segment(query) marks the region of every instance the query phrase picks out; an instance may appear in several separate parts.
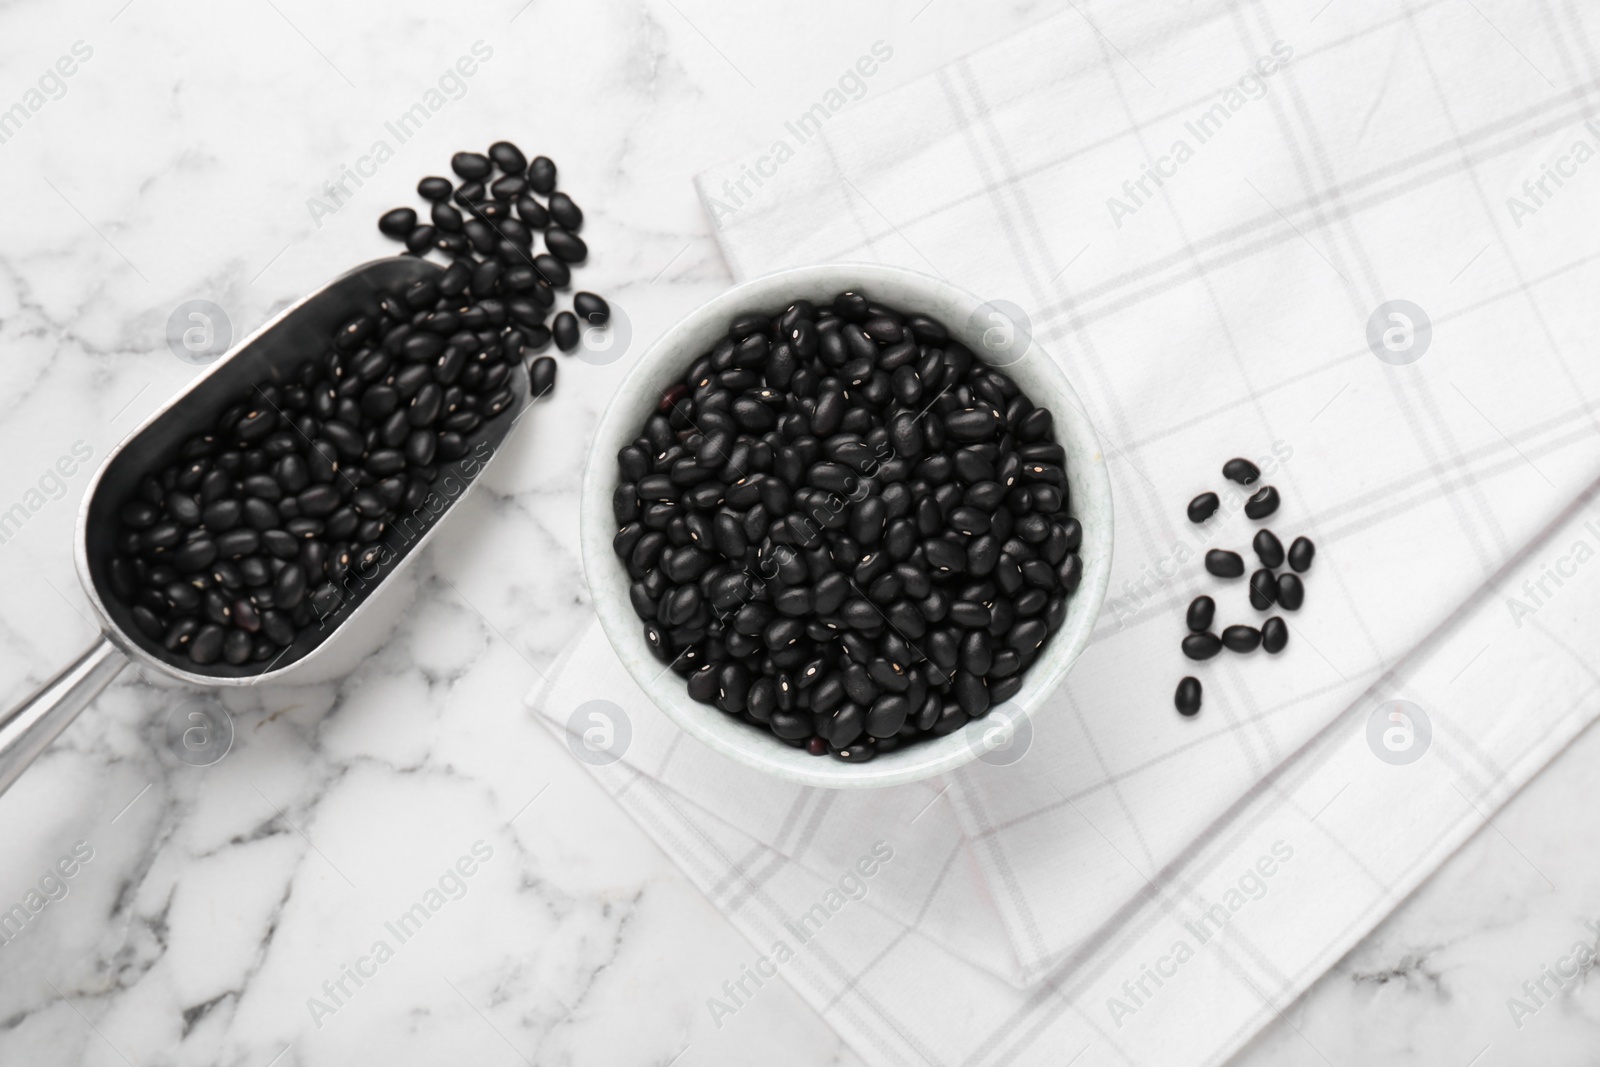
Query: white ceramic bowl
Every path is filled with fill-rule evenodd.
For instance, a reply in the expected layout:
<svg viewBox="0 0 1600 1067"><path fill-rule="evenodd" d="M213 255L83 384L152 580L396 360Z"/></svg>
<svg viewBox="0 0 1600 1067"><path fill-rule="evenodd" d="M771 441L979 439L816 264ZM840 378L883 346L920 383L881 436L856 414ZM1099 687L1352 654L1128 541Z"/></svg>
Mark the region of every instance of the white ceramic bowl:
<svg viewBox="0 0 1600 1067"><path fill-rule="evenodd" d="M993 714L944 737L911 743L859 765L812 755L689 696L682 676L664 670L644 641L642 624L629 603L627 571L611 549L616 527L611 501L618 482L617 453L636 438L647 417L656 410L662 390L680 380L690 365L711 349L737 314L753 311L775 313L802 296L825 307L839 291L854 290L906 312L921 312L939 320L978 356L1002 367L1036 404L1052 410L1057 440L1065 449L1072 511L1083 527L1083 577L1061 628L1048 640L1009 706L1028 715L1059 685L1089 639L1108 586L1112 551L1112 502L1104 456L1081 403L1055 362L1034 342L995 357L983 345L983 330L991 326L990 305L975 295L928 275L884 265L841 263L785 270L739 284L695 310L657 340L626 376L599 423L584 481L581 517L582 554L591 595L607 638L639 685L678 726L719 753L783 779L820 787L851 788L896 785L955 770L992 747Z"/></svg>

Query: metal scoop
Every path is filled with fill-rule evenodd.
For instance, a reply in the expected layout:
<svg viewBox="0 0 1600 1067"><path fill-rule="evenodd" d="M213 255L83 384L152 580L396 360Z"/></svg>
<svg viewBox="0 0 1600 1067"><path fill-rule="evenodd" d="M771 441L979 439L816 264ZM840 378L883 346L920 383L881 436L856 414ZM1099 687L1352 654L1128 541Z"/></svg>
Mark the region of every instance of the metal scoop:
<svg viewBox="0 0 1600 1067"><path fill-rule="evenodd" d="M342 637L376 618L370 610L392 576L414 556L490 462L529 402L527 369L516 364L508 381L516 400L466 438L469 447L462 459L440 465L432 487L444 506L399 519L384 536L392 555L372 573L364 576L343 607L318 625L303 628L292 645L269 663L232 666L219 662L202 668L146 639L134 623L130 607L113 593L107 567L115 552L120 508L134 496L140 478L173 458L186 440L210 426L258 382L290 382L303 360L326 353L337 328L360 310L376 306L379 291L398 292L419 281L439 278L443 268L419 258L397 257L372 261L345 274L283 311L210 367L112 450L92 479L78 516L74 553L79 577L102 634L92 646L20 705L0 715L0 792L4 791L129 663L199 687L231 687L288 682L334 661Z"/></svg>

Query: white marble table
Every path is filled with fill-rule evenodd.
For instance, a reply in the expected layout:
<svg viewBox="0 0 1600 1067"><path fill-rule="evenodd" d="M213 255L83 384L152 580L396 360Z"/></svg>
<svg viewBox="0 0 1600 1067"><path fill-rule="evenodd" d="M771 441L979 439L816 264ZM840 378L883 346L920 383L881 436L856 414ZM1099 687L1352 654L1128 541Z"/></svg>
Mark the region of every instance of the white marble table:
<svg viewBox="0 0 1600 1067"><path fill-rule="evenodd" d="M388 643L344 681L297 689L250 689L225 703L236 734L224 759L202 768L177 759L167 724L185 721L195 696L126 674L0 803L0 911L37 889L54 898L0 946L0 1064L150 1065L844 1063L859 1059L780 982L718 1029L704 1004L749 948L520 704L587 610L575 539L579 473L589 428L629 361L599 367L564 360L556 400L533 413L480 491L405 579L407 598ZM93 462L195 373L163 341L168 313L189 298L215 301L240 335L349 265L393 251L373 222L458 149L507 137L558 160L566 189L585 207L592 256L578 283L607 295L629 320L635 347L729 281L688 181L704 165L763 149L878 39L895 52L866 90L878 94L1056 11L1058 4L971 5L935 0L864 5L832 0L762 13L724 0L446 5L72 0L0 7L0 112L19 101L27 115L0 116L0 344L0 512L25 507L0 547L0 699L18 699L91 640L69 553L73 523ZM1243 1056L1244 1063L1579 1063L1595 1045L1593 992L1577 986L1515 1028L1505 1003L1600 921L1594 823L1582 817L1598 741L1588 736ZM440 107L402 144L389 127L481 41L473 75L444 83ZM437 914L402 943L384 931L473 850ZM93 458L64 479L49 471L75 451ZM369 955L380 938L395 950L380 963Z"/></svg>

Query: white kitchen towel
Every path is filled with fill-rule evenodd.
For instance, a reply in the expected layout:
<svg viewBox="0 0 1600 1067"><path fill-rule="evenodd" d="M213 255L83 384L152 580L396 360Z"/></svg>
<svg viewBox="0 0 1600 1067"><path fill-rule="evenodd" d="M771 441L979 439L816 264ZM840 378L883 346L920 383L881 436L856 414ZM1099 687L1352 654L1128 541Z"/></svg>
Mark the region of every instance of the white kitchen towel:
<svg viewBox="0 0 1600 1067"><path fill-rule="evenodd" d="M1595 57L1567 51L1600 24L1592 6L1539 25L1508 4L1342 5L1291 20L1266 4L1141 4L1076 9L903 89L833 116L782 164L736 161L702 176L700 190L731 263L741 275L823 260L881 259L940 274L1026 316L1037 358L1056 358L1078 388L1108 453L1116 505L1116 568L1098 636L1056 701L1034 713L1032 751L1013 767L975 766L950 792L991 883L1024 974L1036 976L1067 955L1250 788L1432 629L1600 472L1600 370L1590 309L1599 274L1600 164L1583 169L1596 150ZM1320 548L1285 656L1191 664L1179 654L1184 604L1201 591L1218 598L1219 624L1259 621L1241 586L1209 579L1200 561L1211 546L1249 552L1254 528L1218 468L1236 453L1258 460L1285 502L1267 524L1285 541L1308 534ZM1174 683L1192 672L1206 684L1206 711L1189 723L1172 714ZM1204 489L1224 490L1223 515L1201 528L1185 521L1184 503ZM1544 43L1517 51L1496 28L1504 20Z"/></svg>
<svg viewBox="0 0 1600 1067"><path fill-rule="evenodd" d="M599 691L623 707L634 725L663 717L631 683L593 624L530 699L558 735L589 760L595 776L746 936L753 948L704 999L709 1018L722 1026L780 976L795 987L868 1063L943 1067L1221 1064L1344 954L1600 713L1600 681L1593 652L1600 626L1600 505L1591 492L1496 580L1508 591L1555 571L1569 574L1556 594L1517 627L1499 596L1477 598L1301 749L1259 782L1171 864L1149 872L1143 887L1070 958L1032 987L1019 989L946 945L951 931L970 923L987 934L984 915L949 906L978 895L947 883L972 879L959 845L932 882L916 886L896 873L928 863L918 825L939 808L916 809L884 790L882 816L835 829L854 854L820 874L735 827L741 799L720 797L715 812L621 759L605 762L564 724ZM913 923L897 920L903 899L915 912Z"/></svg>
<svg viewBox="0 0 1600 1067"><path fill-rule="evenodd" d="M935 786L927 819L949 802L966 842L950 846L951 867L973 858L982 877L962 891L998 910L1015 971L958 944L947 911L919 914L886 882L840 912L851 949L883 943L895 980L856 976L826 933L832 955L798 953L787 973L854 1041L890 1062L1008 1062L1051 1048L1057 1028L1081 1025L1139 1062L1214 1062L1306 985L1437 863L1481 818L1552 755L1590 713L1575 701L1591 680L1544 642L1551 619L1579 615L1588 555L1557 544L1497 592L1483 586L1600 472L1600 376L1587 315L1596 272L1595 86L1592 13L1568 8L1541 18L1504 4L1331 5L1284 23L1262 4L1131 4L1073 10L912 85L786 133L789 152L758 154L705 175L700 190L737 274L830 259L884 259L943 275L987 296L1071 376L1099 430L1116 484L1117 564L1103 625L1059 697L1034 712L1031 745L1013 766L977 765ZM755 822L689 833L752 803L742 782L674 754L628 786L623 800L706 887L706 870L743 885L743 857L705 845L744 832L751 856L777 855L729 909L759 943L844 864L890 816L855 803L849 819L815 818L800 863ZM1234 453L1261 459L1286 502L1268 526L1320 545L1287 653L1191 665L1178 654L1183 604L1199 591L1218 596L1221 622L1258 620L1239 587L1207 579L1198 561L1208 546L1247 551L1252 524L1227 492L1223 517L1195 529L1182 508ZM1167 997L1141 967L1162 969L1179 932L1244 878L1230 922L1179 966L1185 992ZM1416 717L1365 728L1378 700L1416 700L1433 717L1431 754L1405 769L1381 761ZM1475 592L1479 603L1419 665L1385 674ZM1206 710L1189 722L1171 710L1172 686L1186 672L1206 681ZM879 875L934 861L902 846ZM1331 822L1352 793L1373 824ZM1002 978L1049 976L1020 994ZM635 781L628 758L601 776ZM1553 665L1532 679L1516 666L1525 660Z"/></svg>

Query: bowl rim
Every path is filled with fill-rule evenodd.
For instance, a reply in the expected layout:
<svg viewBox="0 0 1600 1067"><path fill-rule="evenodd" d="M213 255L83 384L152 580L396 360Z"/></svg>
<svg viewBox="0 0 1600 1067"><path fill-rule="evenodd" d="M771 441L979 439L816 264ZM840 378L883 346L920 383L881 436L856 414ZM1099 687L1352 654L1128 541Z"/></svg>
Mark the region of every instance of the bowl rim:
<svg viewBox="0 0 1600 1067"><path fill-rule="evenodd" d="M691 698L679 678L667 679L659 661L650 653L626 594L627 580L611 548L616 529L611 500L617 481L616 451L634 438L645 417L645 400L669 381L668 366L680 374L710 346L698 337L711 325L718 334L738 312L770 309L805 292L912 290L932 303L967 309L962 323L939 314L949 331L987 363L983 346L972 342L970 319L994 305L950 281L905 268L876 263L838 262L783 269L740 282L693 309L661 334L631 366L596 424L583 479L580 507L580 546L587 587L607 640L639 687L674 724L710 748L745 765L795 783L828 788L870 788L904 784L952 771L983 754L996 741L991 732L1002 718L989 714L943 737L916 742L859 765L807 754ZM1021 361L1029 361L1024 389L1038 403L1041 382L1049 393L1058 440L1069 453L1068 476L1074 515L1096 513L1097 521L1084 524L1082 582L1069 602L1068 617L1027 672L1023 688L1005 704L1016 705L1005 718L1025 721L1059 686L1090 639L1108 590L1111 567L1113 520L1110 480L1097 433L1080 399L1057 362L1030 335L1024 355L999 367L1014 376ZM885 299L903 306L905 296Z"/></svg>

